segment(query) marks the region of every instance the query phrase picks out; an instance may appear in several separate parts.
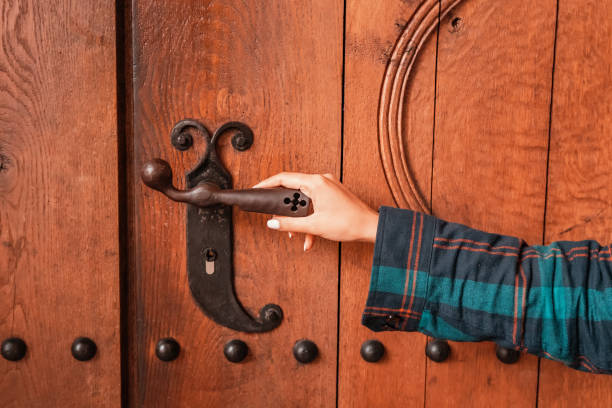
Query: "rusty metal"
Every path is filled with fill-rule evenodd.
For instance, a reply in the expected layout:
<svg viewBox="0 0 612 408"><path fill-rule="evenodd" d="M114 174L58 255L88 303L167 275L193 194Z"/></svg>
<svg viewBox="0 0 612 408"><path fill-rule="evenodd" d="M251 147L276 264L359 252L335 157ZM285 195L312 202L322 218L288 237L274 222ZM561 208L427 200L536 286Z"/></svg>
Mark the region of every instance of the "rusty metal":
<svg viewBox="0 0 612 408"><path fill-rule="evenodd" d="M298 340L294 345L293 350L293 354L296 360L302 364L306 364L310 363L316 359L318 355L318 348L316 344L310 340L306 339Z"/></svg>
<svg viewBox="0 0 612 408"><path fill-rule="evenodd" d="M446 340L438 339L433 339L427 343L426 348L426 354L429 359L435 362L439 363L443 362L449 358L451 351L449 344Z"/></svg>
<svg viewBox="0 0 612 408"><path fill-rule="evenodd" d="M193 138L189 133L183 132L184 133L174 134L171 137L171 142L174 147L178 150L183 151L188 150L193 144Z"/></svg>
<svg viewBox="0 0 612 408"><path fill-rule="evenodd" d="M520 351L512 349L503 347L499 345L496 345L496 355L499 361L505 364L513 364L517 362L520 358Z"/></svg>
<svg viewBox="0 0 612 408"><path fill-rule="evenodd" d="M179 356L181 348L178 342L173 338L162 338L157 342L155 350L156 356L162 361L168 362L175 360Z"/></svg>
<svg viewBox="0 0 612 408"><path fill-rule="evenodd" d="M186 191L177 190L172 184L172 174L169 164L160 159L155 159L145 164L141 175L145 184L165 194L173 200L187 203L186 237L187 247L187 270L189 285L193 298L204 314L220 325L242 332L266 332L279 326L283 319L282 309L278 305L268 304L261 309L258 318L254 318L242 307L235 294L233 272L233 244L232 205L237 205L246 210L292 216L307 216L310 208L310 199L298 190L272 189L232 190L232 178L222 163L216 151L217 142L224 133L234 130L238 132L234 135L239 150L245 150L253 143L253 133L247 125L239 122L229 122L221 126L212 137L204 125L197 120L187 119L176 124L171 133L171 143L179 150L185 150L180 140L190 140L196 132L207 142L206 150L198 163L186 175Z"/></svg>
<svg viewBox="0 0 612 408"><path fill-rule="evenodd" d="M243 361L247 357L248 353L248 347L246 343L238 339L233 339L227 343L224 347L224 354L227 360L234 363L238 363Z"/></svg>
<svg viewBox="0 0 612 408"><path fill-rule="evenodd" d="M273 214L294 217L308 216L310 209L310 198L298 190L282 188L264 188L239 190L223 189L213 183L200 181L193 187L186 190L179 190L172 183L173 176L171 167L167 162L159 158L155 158L145 163L141 172L141 178L148 187L160 191L173 201L188 203L198 207L210 207L221 204L230 206L234 205L245 211Z"/></svg>
<svg viewBox="0 0 612 408"><path fill-rule="evenodd" d="M76 360L83 361L87 361L92 359L95 355L97 351L97 347L94 341L89 338L85 337L77 337L74 341L71 347L71 352L73 356Z"/></svg>
<svg viewBox="0 0 612 408"><path fill-rule="evenodd" d="M368 340L363 343L360 350L360 354L365 361L373 363L379 361L385 355L385 350L384 345L379 341L374 339L372 340Z"/></svg>
<svg viewBox="0 0 612 408"><path fill-rule="evenodd" d="M27 346L25 342L21 339L16 337L12 337L4 340L1 345L1 354L6 360L11 361L18 361L24 358L26 354Z"/></svg>

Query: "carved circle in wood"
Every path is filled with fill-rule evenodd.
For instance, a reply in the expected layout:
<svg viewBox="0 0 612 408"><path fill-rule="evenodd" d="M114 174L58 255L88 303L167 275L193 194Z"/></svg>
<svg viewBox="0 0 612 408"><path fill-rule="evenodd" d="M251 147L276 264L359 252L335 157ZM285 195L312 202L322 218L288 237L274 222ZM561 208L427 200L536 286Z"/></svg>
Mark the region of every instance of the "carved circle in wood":
<svg viewBox="0 0 612 408"><path fill-rule="evenodd" d="M430 208L416 186L414 177L409 168L405 149L402 140L402 115L405 96L405 90L415 61L422 47L441 19L457 5L461 0L446 1L430 0L425 0L415 12L396 42L390 58L384 75L379 102L378 121L379 147L384 171L387 181L397 205L403 208L409 208L430 214Z"/></svg>

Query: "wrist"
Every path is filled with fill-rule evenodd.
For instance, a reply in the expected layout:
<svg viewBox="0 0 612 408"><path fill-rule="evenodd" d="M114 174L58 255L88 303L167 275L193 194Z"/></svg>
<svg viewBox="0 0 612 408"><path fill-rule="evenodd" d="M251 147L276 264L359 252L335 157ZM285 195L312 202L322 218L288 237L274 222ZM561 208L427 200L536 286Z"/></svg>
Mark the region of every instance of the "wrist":
<svg viewBox="0 0 612 408"><path fill-rule="evenodd" d="M376 239L378 224L379 215L377 211L369 209L364 219L362 234L360 241L374 243Z"/></svg>

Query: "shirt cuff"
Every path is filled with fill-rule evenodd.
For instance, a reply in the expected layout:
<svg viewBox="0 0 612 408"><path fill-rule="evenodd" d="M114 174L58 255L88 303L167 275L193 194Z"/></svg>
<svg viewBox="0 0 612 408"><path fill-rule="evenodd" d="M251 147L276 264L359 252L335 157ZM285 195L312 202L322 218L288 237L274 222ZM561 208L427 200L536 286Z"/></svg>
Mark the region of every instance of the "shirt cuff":
<svg viewBox="0 0 612 408"><path fill-rule="evenodd" d="M362 324L375 331L392 330L417 331L426 301L433 240L436 218L419 212L383 206L379 208L379 216L369 291L365 309L362 318Z"/></svg>

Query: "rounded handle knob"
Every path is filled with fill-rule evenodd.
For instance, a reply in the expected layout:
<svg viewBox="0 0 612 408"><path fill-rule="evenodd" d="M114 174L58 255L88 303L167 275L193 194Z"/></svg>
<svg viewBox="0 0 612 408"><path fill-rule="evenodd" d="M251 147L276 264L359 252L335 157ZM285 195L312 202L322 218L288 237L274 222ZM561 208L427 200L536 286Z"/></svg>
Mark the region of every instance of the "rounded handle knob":
<svg viewBox="0 0 612 408"><path fill-rule="evenodd" d="M85 337L78 337L73 341L71 348L71 352L74 358L80 361L87 361L92 359L95 355L97 351L97 347L94 341L89 338Z"/></svg>
<svg viewBox="0 0 612 408"><path fill-rule="evenodd" d="M367 340L361 345L360 353L363 359L368 362L377 362L384 356L385 350L384 346L380 341L376 340Z"/></svg>
<svg viewBox="0 0 612 408"><path fill-rule="evenodd" d="M1 345L1 353L3 357L7 360L12 361L19 361L25 356L27 349L26 343L21 339L16 337L12 337L4 340Z"/></svg>
<svg viewBox="0 0 612 408"><path fill-rule="evenodd" d="M155 158L145 163L141 170L141 177L144 183L149 187L162 192L168 189L173 189L172 184L172 170L168 162L158 158Z"/></svg>
<svg viewBox="0 0 612 408"><path fill-rule="evenodd" d="M315 360L318 355L318 348L315 343L307 339L303 339L296 342L293 348L293 354L296 360L301 363L306 364L311 362Z"/></svg>
<svg viewBox="0 0 612 408"><path fill-rule="evenodd" d="M514 364L519 360L520 356L520 352L516 350L496 345L496 355L499 360L500 361L505 364Z"/></svg>
<svg viewBox="0 0 612 408"><path fill-rule="evenodd" d="M235 363L238 363L242 361L247 357L248 353L248 348L247 344L240 340L235 339L228 342L224 347L224 354L228 361Z"/></svg>
<svg viewBox="0 0 612 408"><path fill-rule="evenodd" d="M167 362L175 360L179 356L180 352L180 345L175 339L171 338L164 338L159 340L156 346L155 352L157 357L162 361L166 361Z"/></svg>
<svg viewBox="0 0 612 408"><path fill-rule="evenodd" d="M429 359L435 362L442 362L446 360L450 355L451 350L447 340L435 339L427 343L425 352Z"/></svg>

